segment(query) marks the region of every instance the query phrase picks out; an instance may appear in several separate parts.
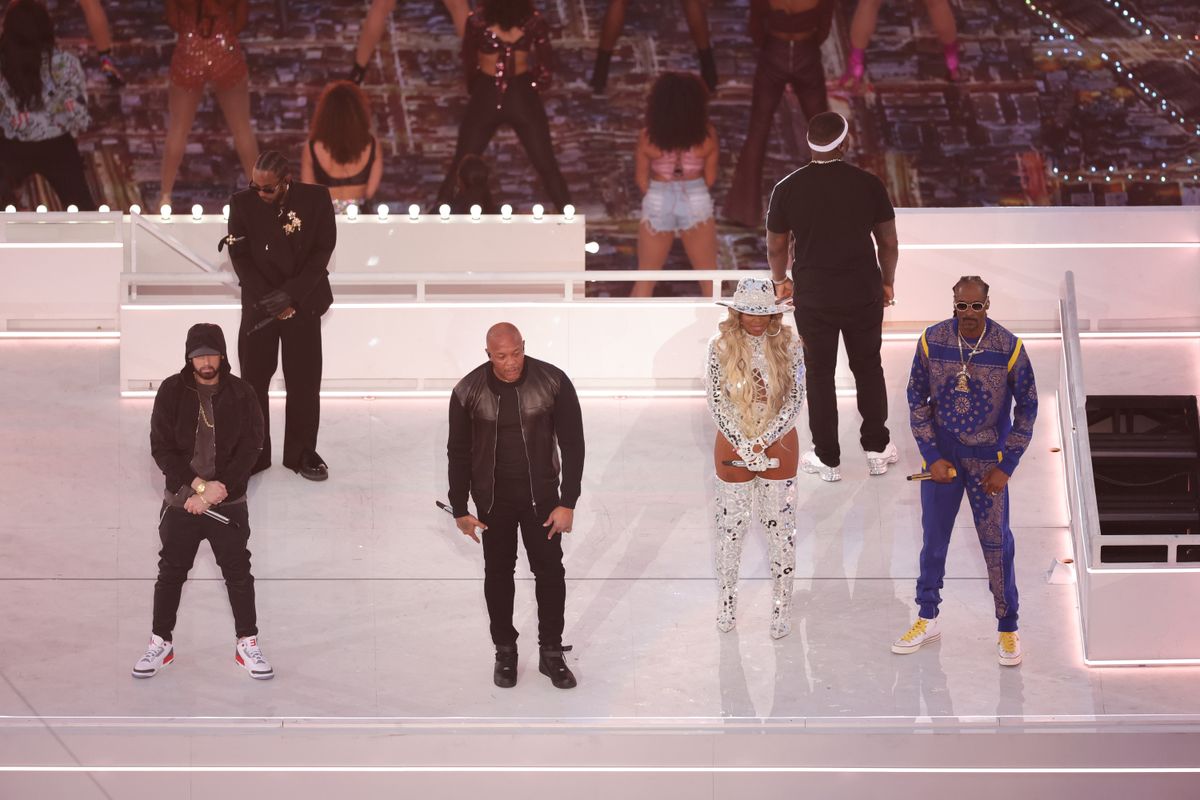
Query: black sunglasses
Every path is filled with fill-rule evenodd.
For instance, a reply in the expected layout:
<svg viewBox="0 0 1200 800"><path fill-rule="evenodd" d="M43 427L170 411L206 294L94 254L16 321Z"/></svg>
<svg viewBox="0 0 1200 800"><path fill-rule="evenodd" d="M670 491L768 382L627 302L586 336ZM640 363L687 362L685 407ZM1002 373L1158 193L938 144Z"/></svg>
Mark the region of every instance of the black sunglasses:
<svg viewBox="0 0 1200 800"><path fill-rule="evenodd" d="M961 313L969 309L968 308L976 312L982 311L986 308L987 302L971 302L971 303L959 301L954 303L954 308Z"/></svg>
<svg viewBox="0 0 1200 800"><path fill-rule="evenodd" d="M261 186L251 181L249 184L248 188L260 194L272 194L285 182L281 180L270 186Z"/></svg>

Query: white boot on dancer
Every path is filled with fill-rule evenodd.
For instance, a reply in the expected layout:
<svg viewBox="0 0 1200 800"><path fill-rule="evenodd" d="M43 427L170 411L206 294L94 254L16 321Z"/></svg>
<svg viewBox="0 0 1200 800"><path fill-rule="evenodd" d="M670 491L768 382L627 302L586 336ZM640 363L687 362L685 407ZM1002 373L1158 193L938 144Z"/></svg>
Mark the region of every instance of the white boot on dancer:
<svg viewBox="0 0 1200 800"><path fill-rule="evenodd" d="M773 603L769 632L773 639L783 638L792 632L790 619L795 563L795 508L796 486L795 479L771 480L756 476L758 515L767 537L771 575L773 580Z"/></svg>
<svg viewBox="0 0 1200 800"><path fill-rule="evenodd" d="M736 605L740 563L744 540L750 520L754 481L731 483L717 478L716 518L715 519L717 536L715 565L719 583L720 601L716 624L720 631L725 632L733 629L736 623Z"/></svg>

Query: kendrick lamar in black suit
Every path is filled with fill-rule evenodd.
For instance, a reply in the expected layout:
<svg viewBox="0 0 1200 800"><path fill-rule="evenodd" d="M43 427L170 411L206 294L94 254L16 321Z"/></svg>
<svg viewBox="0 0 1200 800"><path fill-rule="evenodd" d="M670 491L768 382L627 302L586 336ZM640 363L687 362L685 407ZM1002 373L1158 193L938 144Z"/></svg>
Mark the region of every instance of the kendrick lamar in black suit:
<svg viewBox="0 0 1200 800"><path fill-rule="evenodd" d="M283 372L287 390L283 465L311 480L326 480L329 469L315 450L319 425L322 364L321 318L333 302L327 267L336 243L335 214L327 188L294 181L287 159L276 151L266 151L258 157L249 187L232 195L226 243L242 289L242 312L238 343L241 376L255 389L266 424L266 435L255 473L271 464L268 387L278 365L281 344Z"/></svg>

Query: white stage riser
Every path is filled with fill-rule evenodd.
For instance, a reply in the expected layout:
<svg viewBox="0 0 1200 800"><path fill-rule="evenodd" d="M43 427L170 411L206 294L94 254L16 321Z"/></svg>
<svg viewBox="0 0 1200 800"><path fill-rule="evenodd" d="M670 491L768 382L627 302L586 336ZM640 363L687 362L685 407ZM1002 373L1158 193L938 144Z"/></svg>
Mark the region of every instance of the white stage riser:
<svg viewBox="0 0 1200 800"><path fill-rule="evenodd" d="M160 790L164 782L190 798L227 798L238 794L311 800L344 794L358 798L393 798L409 789L421 797L528 797L542 794L583 800L689 798L737 800L748 797L892 798L902 800L968 795L977 800L1074 797L1188 798L1195 784L1194 749L1200 735L1189 729L1178 732L1043 732L1040 725L1014 721L999 732L965 731L939 720L915 721L908 731L755 728L666 732L646 728L618 731L514 726L510 732L471 729L432 731L420 723L300 720L248 722L240 727L218 721L189 725L183 719L158 727L133 719L74 724L53 721L53 732L37 727L0 729L0 745L11 745L13 768L0 775L0 796L18 798L120 798L142 796Z"/></svg>
<svg viewBox="0 0 1200 800"><path fill-rule="evenodd" d="M1200 637L1195 630L1195 606L1200 594L1200 569L1176 570L1149 565L1127 564L1109 566L1093 564L1080 585L1081 592L1086 592L1086 598L1081 598L1087 662L1097 666L1113 666L1155 663L1172 663L1200 665Z"/></svg>
<svg viewBox="0 0 1200 800"><path fill-rule="evenodd" d="M707 343L726 311L715 304L591 302L438 305L376 308L332 308L323 321L323 389L329 391L447 390L486 358L484 343L487 328L499 321L512 321L523 331L529 355L551 362L565 369L579 389L700 389ZM122 311L121 391L142 391L155 388L162 379L182 367L182 352L188 326L201 321L218 323L225 331L234 373L240 372L235 346L241 310L228 304L210 308L124 307ZM841 372L844 385L850 376L842 354ZM284 388L280 372L274 388Z"/></svg>
<svg viewBox="0 0 1200 800"><path fill-rule="evenodd" d="M993 306L998 316L1031 329L1054 326L1058 282L1068 268L1078 275L1079 310L1084 329L1194 329L1200 326L1200 282L1195 275L1200 247L1200 210L1189 208L1103 209L991 209L899 209L898 224L902 250L897 286L898 305L888 312L887 323L894 329L913 330L947 315L949 287L961 274L978 274L993 283ZM0 329L88 330L117 319L120 294L110 258L75 248L81 244L127 242L120 258L139 272L187 273L200 271L192 262L144 229L117 214L20 214L0 214L0 238L6 293L0 299ZM448 222L424 216L416 223L394 215L386 221L364 216L353 222L339 216L339 242L331 271L360 273L496 271L546 272L583 270L586 223L581 216L568 223L554 216L537 223L527 216L511 220L455 218ZM227 224L218 214L197 221L181 216L164 223L157 216L141 218L206 263L228 271L227 257L214 249ZM6 249L20 242L72 246L37 251ZM561 295L561 286L551 282L541 294ZM335 285L339 297L350 297L355 291ZM231 292L215 290L214 298L233 299ZM490 288L475 285L470 292L485 296ZM101 275L79 276L93 268Z"/></svg>
<svg viewBox="0 0 1200 800"><path fill-rule="evenodd" d="M0 279L5 287L0 296L0 331L62 331L117 331L119 288L126 250L123 239L126 229L119 214L44 215L28 214L0 214Z"/></svg>
<svg viewBox="0 0 1200 800"><path fill-rule="evenodd" d="M1069 275L1063 280L1060 310L1063 330L1062 368L1056 401L1064 459L1064 467L1085 661L1091 665L1172 664L1200 664L1200 631L1194 623L1196 597L1200 597L1200 565L1170 564L1104 564L1100 558L1101 546L1116 544L1157 544L1169 541L1172 562L1177 544L1199 544L1200 536L1106 536L1101 533L1095 495L1086 412L1087 378L1083 371L1082 352L1077 334L1074 276ZM1152 393L1163 390L1161 385L1130 385L1127 392Z"/></svg>
<svg viewBox="0 0 1200 800"><path fill-rule="evenodd" d="M338 239L330 272L501 271L563 271L584 268L586 220L577 214L569 223L559 216L548 216L539 221L525 214L506 221L495 215L477 220L455 215L445 222L435 216L422 216L418 221L392 215L384 222L371 215L352 221L343 216L337 217ZM206 216L200 221L176 217L167 222L155 217L145 217L164 233L182 242L205 260L225 271L232 271L226 250L217 253L217 242L228 233L228 225L221 216ZM190 272L196 269L147 232L139 229L132 238L133 260L131 267L138 272Z"/></svg>

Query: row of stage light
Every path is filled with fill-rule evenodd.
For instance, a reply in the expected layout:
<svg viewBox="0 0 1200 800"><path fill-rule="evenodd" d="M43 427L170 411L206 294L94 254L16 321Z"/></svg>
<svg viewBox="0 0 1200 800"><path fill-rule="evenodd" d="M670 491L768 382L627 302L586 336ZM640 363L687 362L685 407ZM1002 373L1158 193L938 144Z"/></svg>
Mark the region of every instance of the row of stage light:
<svg viewBox="0 0 1200 800"><path fill-rule="evenodd" d="M568 204L563 207L561 217L564 222L575 222L576 210L573 205ZM377 205L375 216L381 221L386 221L391 214L390 207L384 203ZM344 210L344 216L351 221L356 221L360 215L360 208L352 203ZM545 208L541 203L532 205L531 215L534 221L542 221L545 216ZM514 212L512 204L503 204L500 211L501 220L508 221L513 220ZM418 221L422 215L420 206L412 203L408 208L408 220ZM199 203L191 206L191 218L195 221L203 221L204 209ZM160 207L160 218L164 221L170 221L173 217L173 209L171 205L165 204ZM438 210L438 218L447 222L452 215L449 204L442 204ZM477 204L470 207L468 216L475 221L482 220L483 215L481 206ZM132 204L127 212L131 215L142 215L142 210L139 204ZM230 207L227 203L222 209L222 215L225 221L229 221ZM113 210L106 204L101 204L97 210L101 213L109 213ZM35 213L48 213L48 208L44 204L36 206ZM67 213L79 213L79 208L73 204L66 208ZM17 208L10 204L5 209L5 213L17 213Z"/></svg>

